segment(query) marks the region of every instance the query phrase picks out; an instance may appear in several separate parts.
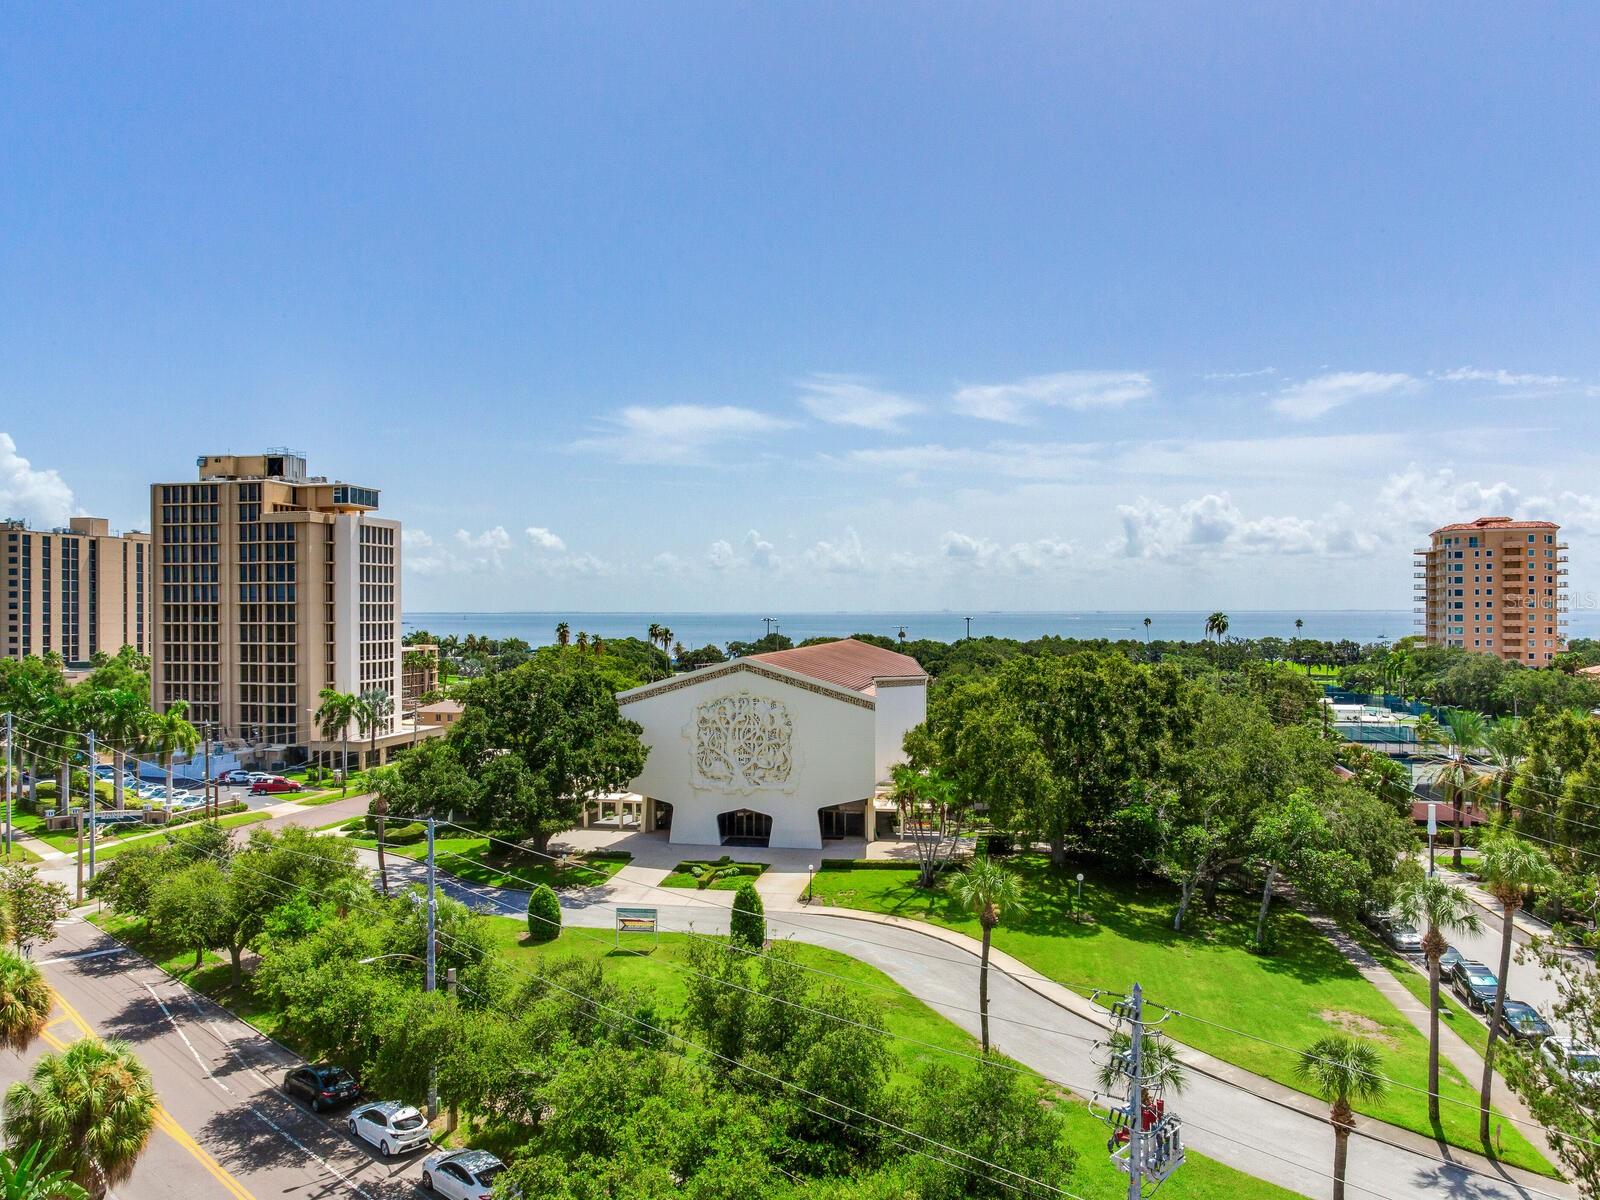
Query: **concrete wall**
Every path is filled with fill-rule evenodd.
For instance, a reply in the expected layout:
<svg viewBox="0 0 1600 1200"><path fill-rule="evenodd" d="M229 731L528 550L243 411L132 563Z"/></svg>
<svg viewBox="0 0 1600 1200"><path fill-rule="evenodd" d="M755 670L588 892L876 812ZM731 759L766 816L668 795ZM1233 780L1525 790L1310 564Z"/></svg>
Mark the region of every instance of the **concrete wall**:
<svg viewBox="0 0 1600 1200"><path fill-rule="evenodd" d="M672 805L671 842L700 845L719 845L718 813L744 808L773 817L770 844L775 847L821 848L818 808L869 798L875 783L875 709L821 691L741 670L735 670L640 696L623 704L622 715L641 724L650 751L643 773L630 785L632 790ZM709 780L696 769L697 710L704 704L743 696L782 705L789 722L789 767L786 779L754 784L742 777L727 781Z"/></svg>
<svg viewBox="0 0 1600 1200"><path fill-rule="evenodd" d="M876 690L876 708L874 764L875 780L880 782L888 780L893 765L904 761L903 738L908 731L925 720L927 707L927 685L925 680L912 684L880 683Z"/></svg>

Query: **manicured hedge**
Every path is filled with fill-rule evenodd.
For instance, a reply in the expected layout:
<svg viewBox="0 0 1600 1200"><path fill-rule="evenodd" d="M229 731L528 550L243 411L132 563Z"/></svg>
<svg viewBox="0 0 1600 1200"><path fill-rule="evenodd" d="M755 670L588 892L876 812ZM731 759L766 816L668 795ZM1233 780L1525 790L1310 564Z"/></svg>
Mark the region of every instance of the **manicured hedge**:
<svg viewBox="0 0 1600 1200"><path fill-rule="evenodd" d="M736 891L730 918L730 940L751 950L758 950L764 945L766 938L766 928L763 903L753 883L743 881Z"/></svg>

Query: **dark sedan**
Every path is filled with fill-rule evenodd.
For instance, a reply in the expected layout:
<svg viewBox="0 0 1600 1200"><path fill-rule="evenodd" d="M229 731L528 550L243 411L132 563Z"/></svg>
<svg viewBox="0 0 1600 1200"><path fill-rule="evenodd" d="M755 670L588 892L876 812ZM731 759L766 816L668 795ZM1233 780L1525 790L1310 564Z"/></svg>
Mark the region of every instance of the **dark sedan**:
<svg viewBox="0 0 1600 1200"><path fill-rule="evenodd" d="M290 1070L285 1076L283 1087L285 1093L304 1101L314 1113L352 1102L360 1096L360 1088L355 1078L343 1068L332 1064L314 1064Z"/></svg>
<svg viewBox="0 0 1600 1200"><path fill-rule="evenodd" d="M1538 1042L1550 1036L1554 1031L1551 1025L1530 1005L1524 1002L1508 1000L1503 1005L1501 1031L1514 1040L1525 1042Z"/></svg>
<svg viewBox="0 0 1600 1200"><path fill-rule="evenodd" d="M1494 1002L1498 989L1498 980L1486 965L1480 962L1468 960L1457 963L1451 971L1450 980L1452 990L1471 1008L1483 1012L1488 1012Z"/></svg>

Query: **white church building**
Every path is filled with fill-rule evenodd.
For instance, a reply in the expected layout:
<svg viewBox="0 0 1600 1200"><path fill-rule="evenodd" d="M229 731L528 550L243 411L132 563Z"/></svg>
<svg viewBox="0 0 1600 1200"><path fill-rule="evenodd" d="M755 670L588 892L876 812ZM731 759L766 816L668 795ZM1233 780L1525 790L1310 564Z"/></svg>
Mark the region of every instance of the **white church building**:
<svg viewBox="0 0 1600 1200"><path fill-rule="evenodd" d="M913 657L851 639L745 657L619 693L622 715L640 724L649 753L644 771L630 785L643 800L641 825L644 831L669 830L672 843L820 848L826 838L876 838L882 831L872 797L903 756L903 735L926 718L928 676Z"/></svg>

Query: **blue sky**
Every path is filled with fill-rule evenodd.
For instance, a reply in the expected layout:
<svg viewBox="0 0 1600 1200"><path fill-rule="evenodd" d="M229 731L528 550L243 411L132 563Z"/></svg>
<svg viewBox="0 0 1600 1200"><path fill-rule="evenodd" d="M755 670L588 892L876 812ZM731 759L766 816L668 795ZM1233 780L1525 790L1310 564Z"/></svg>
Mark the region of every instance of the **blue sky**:
<svg viewBox="0 0 1600 1200"><path fill-rule="evenodd" d="M0 509L46 523L81 510L144 526L149 481L190 477L196 454L287 444L308 450L314 470L382 488L384 511L407 523L407 608L1400 607L1410 603L1409 549L1435 524L1492 510L1558 517L1571 525L1575 593L1600 547L1597 166L1599 13L1587 6L1119 5L755 5L7 7L0 24Z"/></svg>

